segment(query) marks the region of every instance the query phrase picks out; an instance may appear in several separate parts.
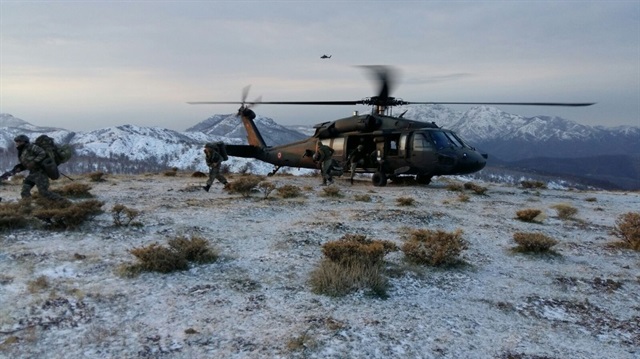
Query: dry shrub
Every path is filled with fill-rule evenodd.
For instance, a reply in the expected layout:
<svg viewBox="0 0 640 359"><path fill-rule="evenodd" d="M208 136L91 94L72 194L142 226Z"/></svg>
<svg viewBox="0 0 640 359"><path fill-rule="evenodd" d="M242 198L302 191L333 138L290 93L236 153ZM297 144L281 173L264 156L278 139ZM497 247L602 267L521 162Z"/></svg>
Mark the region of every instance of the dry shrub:
<svg viewBox="0 0 640 359"><path fill-rule="evenodd" d="M468 249L468 242L462 238L462 230L459 229L453 232L447 232L440 230L419 229L411 231L408 241L402 246L402 250L405 255L411 262L433 266L437 266L449 264L454 264L460 261L459 256L463 250Z"/></svg>
<svg viewBox="0 0 640 359"><path fill-rule="evenodd" d="M365 235L351 234L346 234L340 240L328 242L323 245L323 254L330 260L337 263L356 261L361 261L367 263L372 263L382 262L383 256L390 252L398 249L393 242L378 240L368 240Z"/></svg>
<svg viewBox="0 0 640 359"><path fill-rule="evenodd" d="M371 202L371 196L367 194L355 194L354 196L354 200L357 201L367 202Z"/></svg>
<svg viewBox="0 0 640 359"><path fill-rule="evenodd" d="M31 223L31 208L28 202L21 201L17 203L0 203L0 230L7 229L9 230L21 228L25 228Z"/></svg>
<svg viewBox="0 0 640 359"><path fill-rule="evenodd" d="M207 240L203 238L199 237L188 238L180 236L168 241L169 246L183 255L187 261L199 263L210 263L216 261L219 255L214 249L210 248Z"/></svg>
<svg viewBox="0 0 640 359"><path fill-rule="evenodd" d="M523 209L516 212L517 219L527 222L539 222L540 214L541 216L542 211L538 209L533 209L529 208L527 209Z"/></svg>
<svg viewBox="0 0 640 359"><path fill-rule="evenodd" d="M129 208L121 204L116 204L112 209L112 213L114 225L118 227L125 226L129 226L132 222L140 213L138 210Z"/></svg>
<svg viewBox="0 0 640 359"><path fill-rule="evenodd" d="M77 198L91 198L95 197L88 191L92 188L89 185L81 183L74 182L66 185L60 188L53 190L52 191L66 197Z"/></svg>
<svg viewBox="0 0 640 359"><path fill-rule="evenodd" d="M276 188L276 185L270 182L262 181L264 182L259 183L257 187L258 187L259 190L263 192L265 200Z"/></svg>
<svg viewBox="0 0 640 359"><path fill-rule="evenodd" d="M524 180L520 182L523 188L531 189L532 188L539 189L543 189L547 188L547 186L544 182L538 181L528 180Z"/></svg>
<svg viewBox="0 0 640 359"><path fill-rule="evenodd" d="M46 289L50 287L50 284L48 279L46 276L42 275L35 279L28 282L27 287L30 293L35 293Z"/></svg>
<svg viewBox="0 0 640 359"><path fill-rule="evenodd" d="M139 259L141 263L136 266L145 271L153 271L163 273L169 273L175 271L188 269L188 262L184 255L175 249L162 246L156 243L144 247L140 247L132 249L129 252Z"/></svg>
<svg viewBox="0 0 640 359"><path fill-rule="evenodd" d="M293 198L298 197L300 196L302 192L300 188L297 186L288 184L282 186L277 189L278 194L283 198Z"/></svg>
<svg viewBox="0 0 640 359"><path fill-rule="evenodd" d="M469 202L470 198L469 196L463 193L461 193L460 195L459 193L458 200L461 202Z"/></svg>
<svg viewBox="0 0 640 359"><path fill-rule="evenodd" d="M410 197L400 197L396 199L397 204L400 206L410 206L414 205L415 201L415 199Z"/></svg>
<svg viewBox="0 0 640 359"><path fill-rule="evenodd" d="M589 197L584 199L586 200L584 201L591 202L596 202L597 200L597 198L595 197Z"/></svg>
<svg viewBox="0 0 640 359"><path fill-rule="evenodd" d="M173 169L164 172L164 176L175 177L177 174L177 168L173 168Z"/></svg>
<svg viewBox="0 0 640 359"><path fill-rule="evenodd" d="M487 187L484 187L471 182L468 182L464 184L464 188L468 190L470 190L479 195L484 195L487 190Z"/></svg>
<svg viewBox="0 0 640 359"><path fill-rule="evenodd" d="M79 226L87 220L92 219L103 212L101 208L105 203L97 200L89 200L75 203L63 201L49 201L49 205L33 210L33 216L45 222L50 228L63 229L75 228Z"/></svg>
<svg viewBox="0 0 640 359"><path fill-rule="evenodd" d="M447 187L448 190L450 191L461 192L464 190L464 186L462 184L458 183L450 183Z"/></svg>
<svg viewBox="0 0 640 359"><path fill-rule="evenodd" d="M258 185L263 179L262 177L253 175L247 175L241 177L234 181L229 183L229 185L225 188L231 193L238 193L245 197L249 197L252 191L254 191Z"/></svg>
<svg viewBox="0 0 640 359"><path fill-rule="evenodd" d="M388 285L388 280L384 275L384 264L383 259L384 255L397 249L396 245L389 241L369 240L363 235L348 234L336 241L328 242L323 245L323 251L325 258L316 270L312 271L310 282L314 292L334 296L341 296L360 289L366 289L379 296L385 296Z"/></svg>
<svg viewBox="0 0 640 359"><path fill-rule="evenodd" d="M519 252L533 252L537 253L542 252L548 252L552 246L558 244L558 241L546 235L541 233L527 232L517 232L513 234L513 238L517 245L518 246L513 249Z"/></svg>
<svg viewBox="0 0 640 359"><path fill-rule="evenodd" d="M103 182L105 181L103 177L105 176L104 172L98 171L87 174L89 178L89 179L94 182Z"/></svg>
<svg viewBox="0 0 640 359"><path fill-rule="evenodd" d="M629 212L619 216L616 221L612 234L619 238L621 238L627 247L636 251L640 251L640 212Z"/></svg>
<svg viewBox="0 0 640 359"><path fill-rule="evenodd" d="M191 177L196 178L204 178L208 177L208 175L200 171L196 171L192 173Z"/></svg>
<svg viewBox="0 0 640 359"><path fill-rule="evenodd" d="M558 217L562 219L570 219L574 217L577 213L579 211L574 207L568 204L564 203L559 203L561 204L556 204L550 207L556 209Z"/></svg>
<svg viewBox="0 0 640 359"><path fill-rule="evenodd" d="M323 193L322 195L326 197L331 197L338 198L343 197L343 195L340 191L340 188L336 186L328 186L323 188Z"/></svg>

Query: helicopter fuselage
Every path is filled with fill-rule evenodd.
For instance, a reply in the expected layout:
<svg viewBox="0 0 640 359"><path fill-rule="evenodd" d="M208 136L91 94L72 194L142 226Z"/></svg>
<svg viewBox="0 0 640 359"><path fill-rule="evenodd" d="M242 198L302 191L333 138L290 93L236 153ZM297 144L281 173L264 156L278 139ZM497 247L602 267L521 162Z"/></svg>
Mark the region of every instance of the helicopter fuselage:
<svg viewBox="0 0 640 359"><path fill-rule="evenodd" d="M440 128L434 124L381 115L355 115L350 117L317 125L315 135L307 139L289 144L269 147L254 142L251 146L229 146L230 155L256 158L276 166L276 169L284 166L315 169L321 166L311 159L318 141L334 149L333 159L345 165L350 153L360 145L364 146L365 158L364 164L355 170L360 173L374 173L373 181L375 185L385 186L387 178L394 178L400 176L415 176L419 182L428 183L433 176L467 174L479 171L486 165L487 155L466 144L455 132ZM243 116L248 133L255 127L252 120Z"/></svg>

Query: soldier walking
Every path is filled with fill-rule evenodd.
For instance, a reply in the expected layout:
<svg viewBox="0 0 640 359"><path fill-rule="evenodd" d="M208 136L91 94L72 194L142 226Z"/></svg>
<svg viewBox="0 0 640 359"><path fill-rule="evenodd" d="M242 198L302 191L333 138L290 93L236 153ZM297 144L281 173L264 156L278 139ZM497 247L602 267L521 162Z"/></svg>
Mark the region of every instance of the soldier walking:
<svg viewBox="0 0 640 359"><path fill-rule="evenodd" d="M205 157L206 163L209 168L209 177L203 189L208 192L215 179L216 179L225 185L225 189L228 185L228 181L220 172L221 164L224 160L223 156L220 154L218 149L215 143L207 143L204 148Z"/></svg>
<svg viewBox="0 0 640 359"><path fill-rule="evenodd" d="M14 140L18 153L19 163L12 169L11 174L15 174L29 169L29 174L23 181L21 193L21 198L30 200L32 187L36 186L41 196L50 200L63 200L63 197L53 192L49 191L49 179L42 164L48 155L45 150L35 144L31 143L29 139L25 134L15 136Z"/></svg>
<svg viewBox="0 0 640 359"><path fill-rule="evenodd" d="M332 148L326 145L323 145L321 141L318 141L316 145L316 152L314 158L316 161L321 163L321 172L323 179L322 185L333 184L333 179L330 173L330 171L333 161L332 157L334 152Z"/></svg>
<svg viewBox="0 0 640 359"><path fill-rule="evenodd" d="M363 145L358 145L357 148L352 151L347 158L347 162L350 163L351 176L350 177L350 182L353 186L355 173L357 167L364 167L365 160L366 156Z"/></svg>

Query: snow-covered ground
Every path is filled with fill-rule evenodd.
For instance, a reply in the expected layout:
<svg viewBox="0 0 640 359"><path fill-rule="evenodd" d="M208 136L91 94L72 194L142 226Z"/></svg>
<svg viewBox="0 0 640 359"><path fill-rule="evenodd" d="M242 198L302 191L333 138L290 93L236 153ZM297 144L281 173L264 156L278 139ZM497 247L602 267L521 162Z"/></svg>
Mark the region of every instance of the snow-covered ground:
<svg viewBox="0 0 640 359"><path fill-rule="evenodd" d="M278 176L267 179L277 185L292 184L304 189L304 198L282 199L274 191L266 201L259 192L247 198L225 192L217 182L208 193L196 188L205 181L180 172L178 176L150 175L106 177L105 183L76 179L92 186L91 193L104 203L105 212L77 231L19 230L0 232L0 358L518 358L640 358L640 253L607 247L614 239L609 233L620 214L638 210L640 194L602 191L536 190L476 182L490 188L484 197L466 191L469 201L460 201L458 192L447 190L450 179L438 178L428 187L392 185L378 189L362 178L352 186L342 179L336 181L343 198L325 197L318 176ZM337 298L312 293L307 280L322 258L321 245L350 233L402 243L407 229L462 229L470 248L464 252L465 266L443 269L408 265L400 251L387 256L391 288L386 299L359 293ZM135 278L122 277L117 268L137 261L128 250L156 242L163 245L178 235L205 237L222 255L218 261L171 274L145 273ZM555 255L528 255L511 252L515 231L541 232L558 240ZM116 203L141 211L142 227L114 227L111 210ZM515 220L517 209L538 208L547 215L541 225ZM578 209L576 220L561 220L552 205L564 202ZM18 200L18 184L0 185L3 202ZM414 206L400 206L396 198L413 197ZM371 202L355 201L354 195L370 195ZM49 286L30 286L38 278L44 278Z"/></svg>

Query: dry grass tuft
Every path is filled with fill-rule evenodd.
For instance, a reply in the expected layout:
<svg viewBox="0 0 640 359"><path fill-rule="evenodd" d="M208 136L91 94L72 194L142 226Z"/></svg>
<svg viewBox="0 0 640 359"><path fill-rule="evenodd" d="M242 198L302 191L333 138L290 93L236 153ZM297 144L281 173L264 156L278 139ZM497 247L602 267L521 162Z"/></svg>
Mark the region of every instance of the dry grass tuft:
<svg viewBox="0 0 640 359"><path fill-rule="evenodd" d="M462 192L464 191L464 187L462 184L458 183L450 183L447 187L448 190L451 191L458 192Z"/></svg>
<svg viewBox="0 0 640 359"><path fill-rule="evenodd" d="M33 210L33 216L45 222L51 229L68 229L77 228L87 220L92 219L103 212L101 208L105 203L97 200L88 200L75 203L64 201L49 201L49 205L44 206L41 208Z"/></svg>
<svg viewBox="0 0 640 359"><path fill-rule="evenodd" d="M209 244L207 240L201 237L196 237L188 238L180 236L168 241L169 246L183 255L187 261L198 263L209 263L214 262L218 259L219 255L217 251L209 247Z"/></svg>
<svg viewBox="0 0 640 359"><path fill-rule="evenodd" d="M597 200L597 198L595 197L589 197L584 199L586 200L584 201L591 202L596 202Z"/></svg>
<svg viewBox="0 0 640 359"><path fill-rule="evenodd" d="M541 233L525 232L516 232L513 236L514 241L517 243L517 247L514 248L515 251L520 252L532 252L534 253L549 252L552 246L558 244L558 241L546 235Z"/></svg>
<svg viewBox="0 0 640 359"><path fill-rule="evenodd" d="M344 195L340 192L340 188L336 186L328 186L323 188L323 196L327 197L340 198Z"/></svg>
<svg viewBox="0 0 640 359"><path fill-rule="evenodd" d="M178 169L176 168L174 168L170 170L164 172L164 176L175 177L177 174Z"/></svg>
<svg viewBox="0 0 640 359"><path fill-rule="evenodd" d="M53 190L52 191L66 197L77 198L91 198L95 197L90 193L91 186L81 183L74 182L66 185L61 188Z"/></svg>
<svg viewBox="0 0 640 359"><path fill-rule="evenodd" d="M463 231L459 229L453 232L447 232L440 230L419 229L411 231L408 241L402 246L402 250L408 260L414 263L435 266L459 263L460 261L459 257L462 251L468 249L468 242L462 238Z"/></svg>
<svg viewBox="0 0 640 359"><path fill-rule="evenodd" d="M0 203L0 231L5 229L9 230L28 227L31 222L31 206L26 202L22 201L17 203Z"/></svg>
<svg viewBox="0 0 640 359"><path fill-rule="evenodd" d="M246 174L234 181L229 183L227 190L231 193L238 193L245 197L249 197L251 194L251 192L257 190L257 185L265 179L263 177L249 174Z"/></svg>
<svg viewBox="0 0 640 359"><path fill-rule="evenodd" d="M522 221L527 222L540 222L540 217L542 213L542 211L538 209L534 209L528 208L529 209L518 210L516 213L516 218Z"/></svg>
<svg viewBox="0 0 640 359"><path fill-rule="evenodd" d="M310 283L314 292L334 296L341 296L357 290L369 290L376 295L385 296L388 285L388 280L384 274L385 270L383 259L386 253L397 250L397 246L391 242L378 240L369 240L363 235L348 234L336 241L328 242L323 245L323 252L325 259L321 261L319 267L311 273Z"/></svg>
<svg viewBox="0 0 640 359"><path fill-rule="evenodd" d="M623 240L624 246L635 251L640 251L640 212L629 212L619 216L616 221L612 234Z"/></svg>
<svg viewBox="0 0 640 359"><path fill-rule="evenodd" d="M354 196L354 200L356 201L367 202L371 202L372 199L370 195L366 194L355 194Z"/></svg>
<svg viewBox="0 0 640 359"><path fill-rule="evenodd" d="M292 198L299 197L302 193L301 189L298 186L287 184L277 188L277 190L278 194L283 198Z"/></svg>
<svg viewBox="0 0 640 359"><path fill-rule="evenodd" d="M103 182L106 180L102 177L104 177L105 173L100 171L96 171L88 174L90 181L95 182Z"/></svg>
<svg viewBox="0 0 640 359"><path fill-rule="evenodd" d="M175 249L162 246L156 243L143 247L134 248L130 250L130 253L140 260L140 264L137 267L144 271L153 271L163 273L169 273L175 271L188 269L188 263L184 255Z"/></svg>
<svg viewBox="0 0 640 359"><path fill-rule="evenodd" d="M480 195L484 195L488 188L476 184L472 182L468 182L464 184L464 188L472 191L476 194Z"/></svg>
<svg viewBox="0 0 640 359"><path fill-rule="evenodd" d="M574 218L578 211L578 209L568 204L564 203L560 203L552 206L550 207L556 209L558 217L565 220Z"/></svg>
<svg viewBox="0 0 640 359"><path fill-rule="evenodd" d="M208 176L208 175L200 171L196 171L191 174L191 177L196 178L207 178Z"/></svg>
<svg viewBox="0 0 640 359"><path fill-rule="evenodd" d="M415 201L415 199L410 197L400 197L396 199L397 204L400 206L410 206L414 205Z"/></svg>
<svg viewBox="0 0 640 359"><path fill-rule="evenodd" d="M33 294L47 289L51 286L50 285L48 278L46 276L42 275L33 280L28 282L27 285L28 291Z"/></svg>
<svg viewBox="0 0 640 359"><path fill-rule="evenodd" d="M543 182L539 181L527 180L523 180L522 182L521 180L521 185L523 188L530 189L546 189L547 185Z"/></svg>

